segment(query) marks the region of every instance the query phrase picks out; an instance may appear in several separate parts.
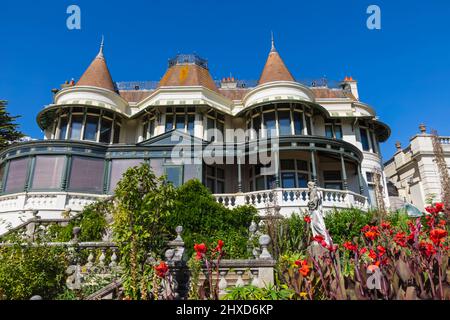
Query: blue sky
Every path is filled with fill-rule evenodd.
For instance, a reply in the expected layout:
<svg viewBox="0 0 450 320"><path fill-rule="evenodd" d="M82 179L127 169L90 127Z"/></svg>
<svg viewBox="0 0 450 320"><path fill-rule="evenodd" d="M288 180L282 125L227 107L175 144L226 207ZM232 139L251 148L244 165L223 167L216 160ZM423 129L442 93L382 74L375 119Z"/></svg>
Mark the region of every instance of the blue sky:
<svg viewBox="0 0 450 320"><path fill-rule="evenodd" d="M277 48L288 67L297 79L319 78L325 76L331 80L338 80L349 74L358 80L361 100L372 105L381 119L392 127L392 137L381 146L385 161L393 155L395 141L400 140L405 147L412 136L418 132L418 125L423 122L430 128L436 128L441 135L449 135L450 76L449 29L450 3L441 0L415 1L348 0L294 1L239 1L225 0L169 1L155 0L105 1L60 0L56 1L2 1L0 9L0 99L9 100L9 111L14 114L21 114L21 130L33 137L41 139L42 135L34 120L42 106L51 102L51 89L72 78L78 79L97 53L101 36L105 34L105 53L114 81L159 80L167 67L167 59L178 53L195 52L208 59L211 72L215 79L232 74L241 79L258 79L270 47L270 30L274 31ZM366 9L372 3L381 7L382 30L366 29ZM66 9L72 3L81 7L81 30L68 30L66 26Z"/></svg>

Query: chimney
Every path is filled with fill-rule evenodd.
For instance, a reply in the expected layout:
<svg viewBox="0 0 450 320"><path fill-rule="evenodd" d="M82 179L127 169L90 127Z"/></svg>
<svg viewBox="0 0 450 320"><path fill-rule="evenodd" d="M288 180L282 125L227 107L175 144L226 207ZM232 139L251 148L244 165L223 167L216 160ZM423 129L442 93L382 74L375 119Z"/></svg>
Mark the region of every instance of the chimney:
<svg viewBox="0 0 450 320"><path fill-rule="evenodd" d="M222 79L220 84L222 89L233 89L237 88L237 79L233 78L235 77L229 76L231 77L223 78Z"/></svg>
<svg viewBox="0 0 450 320"><path fill-rule="evenodd" d="M426 134L426 128L425 123L424 125L423 123L419 125L419 129L421 133L422 134Z"/></svg>
<svg viewBox="0 0 450 320"><path fill-rule="evenodd" d="M395 146L397 150L397 151L401 151L402 149L400 141L397 141L395 144Z"/></svg>
<svg viewBox="0 0 450 320"><path fill-rule="evenodd" d="M346 90L353 94L354 97L358 100L359 100L359 96L357 84L357 81L355 80L350 76L346 76L342 82L341 83L341 87L345 90Z"/></svg>

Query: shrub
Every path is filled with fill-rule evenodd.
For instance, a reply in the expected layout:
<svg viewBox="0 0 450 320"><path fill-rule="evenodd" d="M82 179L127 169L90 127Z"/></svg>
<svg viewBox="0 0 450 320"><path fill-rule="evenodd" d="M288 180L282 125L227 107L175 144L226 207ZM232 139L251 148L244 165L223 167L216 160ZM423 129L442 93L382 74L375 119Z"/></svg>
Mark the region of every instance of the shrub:
<svg viewBox="0 0 450 320"><path fill-rule="evenodd" d="M225 250L228 258L242 258L247 256L248 227L257 214L256 209L250 206L242 206L231 210L216 202L209 190L199 180L190 180L177 189L177 194L174 200L174 208L167 220L167 225L170 230L174 230L179 225L183 226L183 238L188 256L192 256L194 243L204 243L210 246L216 244L218 239L222 239L226 244Z"/></svg>
<svg viewBox="0 0 450 320"><path fill-rule="evenodd" d="M28 300L34 295L39 295L45 299L52 299L65 290L65 272L67 265L64 249L41 246L35 247L21 247L17 245L13 247L0 249L0 300Z"/></svg>
<svg viewBox="0 0 450 320"><path fill-rule="evenodd" d="M362 227L370 223L374 220L374 211L365 212L358 209L344 209L342 210L336 210L327 214L324 218L326 226L332 238L334 243L338 243L341 244L347 240L352 239L359 236Z"/></svg>

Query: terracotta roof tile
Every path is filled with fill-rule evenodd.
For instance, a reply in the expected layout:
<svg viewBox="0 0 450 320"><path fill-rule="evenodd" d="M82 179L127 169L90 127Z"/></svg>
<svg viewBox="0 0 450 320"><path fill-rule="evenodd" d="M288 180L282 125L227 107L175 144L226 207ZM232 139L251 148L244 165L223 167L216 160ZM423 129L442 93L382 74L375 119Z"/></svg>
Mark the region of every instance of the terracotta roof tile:
<svg viewBox="0 0 450 320"><path fill-rule="evenodd" d="M261 84L274 81L295 81L293 76L287 68L278 52L272 47L261 75L258 83Z"/></svg>
<svg viewBox="0 0 450 320"><path fill-rule="evenodd" d="M160 87L167 86L202 86L214 91L218 90L215 83L212 78L208 70L198 65L194 64L178 64L170 67L162 78L159 84Z"/></svg>
<svg viewBox="0 0 450 320"><path fill-rule="evenodd" d="M151 90L122 90L120 91L119 92L120 96L126 100L126 101L131 102L137 103L143 100L149 96L155 91Z"/></svg>
<svg viewBox="0 0 450 320"><path fill-rule="evenodd" d="M113 91L116 91L112 78L103 55L103 44L100 51L96 57L84 73L75 86L90 86L97 87Z"/></svg>
<svg viewBox="0 0 450 320"><path fill-rule="evenodd" d="M251 89L244 89L240 88L232 89L225 89L219 88L219 93L225 97L231 100L242 100L244 97Z"/></svg>

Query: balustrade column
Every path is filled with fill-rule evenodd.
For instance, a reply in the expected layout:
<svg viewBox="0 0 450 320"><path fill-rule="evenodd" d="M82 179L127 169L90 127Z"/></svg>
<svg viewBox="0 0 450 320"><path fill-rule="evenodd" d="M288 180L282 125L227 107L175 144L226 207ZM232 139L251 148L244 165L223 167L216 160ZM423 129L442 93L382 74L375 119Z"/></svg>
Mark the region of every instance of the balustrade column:
<svg viewBox="0 0 450 320"><path fill-rule="evenodd" d="M348 183L346 169L345 162L343 154L340 155L341 162L342 174L343 184L343 188L344 190L348 190Z"/></svg>

